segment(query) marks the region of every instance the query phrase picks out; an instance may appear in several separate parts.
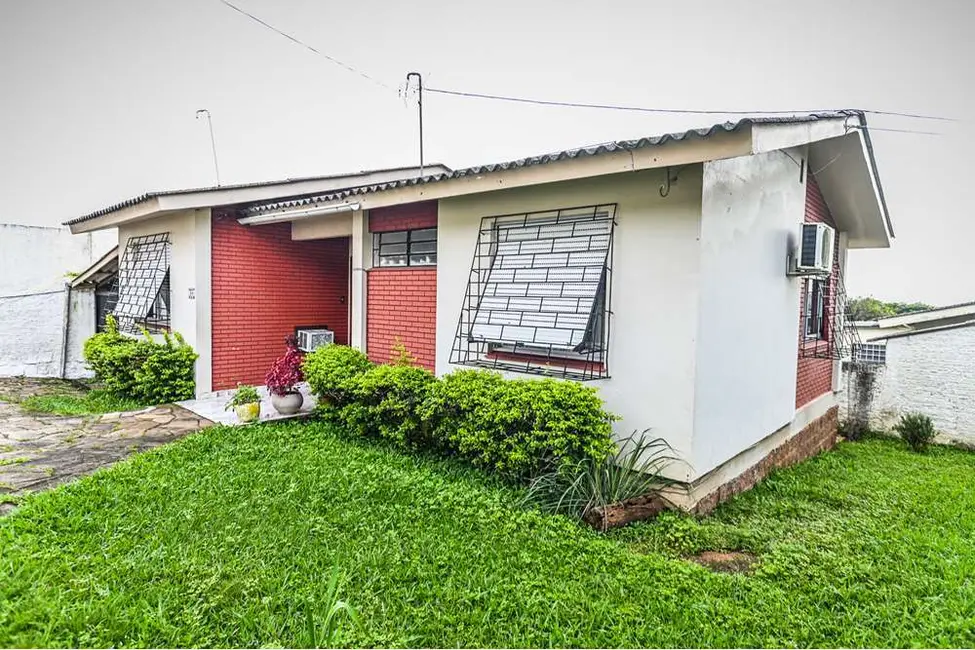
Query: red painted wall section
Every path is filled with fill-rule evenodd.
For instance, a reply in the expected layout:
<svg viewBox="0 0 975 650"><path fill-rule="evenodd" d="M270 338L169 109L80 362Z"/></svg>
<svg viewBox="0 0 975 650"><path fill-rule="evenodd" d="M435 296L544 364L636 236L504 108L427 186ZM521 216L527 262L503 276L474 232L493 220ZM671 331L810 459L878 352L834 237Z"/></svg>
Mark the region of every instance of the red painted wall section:
<svg viewBox="0 0 975 650"><path fill-rule="evenodd" d="M349 238L342 238L306 241L292 241L290 224L241 227L233 216L215 212L212 228L212 373L214 391L234 387L239 382L260 386L271 363L284 352L284 340L298 325L326 325L335 332L337 343L348 344L348 326Z"/></svg>
<svg viewBox="0 0 975 650"><path fill-rule="evenodd" d="M398 338L419 363L431 371L435 370L436 326L436 267L432 266L394 268L374 268L369 271L367 281L366 348L369 358L376 363L389 362L392 348ZM437 202L423 202L373 210L369 214L369 232L382 232L435 227L437 223Z"/></svg>
<svg viewBox="0 0 975 650"><path fill-rule="evenodd" d="M369 216L369 232L384 232L437 227L437 201L428 201L423 202L401 205L371 210Z"/></svg>
<svg viewBox="0 0 975 650"><path fill-rule="evenodd" d="M797 409L832 391L833 360L829 359L812 358L799 356L798 360L795 405ZM807 179L805 210L805 223L824 223L836 227L835 222L826 204L815 178L810 175ZM839 271L839 245L834 248L834 260L833 269L830 279L831 286L835 289ZM805 343L803 327L804 303L800 298L799 343L800 350Z"/></svg>

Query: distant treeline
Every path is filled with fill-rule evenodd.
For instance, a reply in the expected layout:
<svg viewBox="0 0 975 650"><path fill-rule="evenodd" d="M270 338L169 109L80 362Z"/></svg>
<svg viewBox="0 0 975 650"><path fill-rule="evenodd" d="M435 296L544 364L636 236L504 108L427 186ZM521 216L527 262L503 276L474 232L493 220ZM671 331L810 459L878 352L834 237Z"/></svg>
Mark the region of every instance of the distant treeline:
<svg viewBox="0 0 975 650"><path fill-rule="evenodd" d="M872 297L858 297L848 301L846 309L847 320L860 321L873 320L903 314L933 309L934 306L919 302L910 303L896 302L885 302Z"/></svg>

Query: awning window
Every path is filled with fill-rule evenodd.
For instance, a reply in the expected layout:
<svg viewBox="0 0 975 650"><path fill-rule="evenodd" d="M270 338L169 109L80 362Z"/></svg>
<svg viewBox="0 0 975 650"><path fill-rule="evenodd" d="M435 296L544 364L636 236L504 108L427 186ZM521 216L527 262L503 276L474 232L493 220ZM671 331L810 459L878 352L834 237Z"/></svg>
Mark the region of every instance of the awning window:
<svg viewBox="0 0 975 650"><path fill-rule="evenodd" d="M136 333L145 322L164 287L168 286L167 280L171 257L171 245L168 233L156 234L129 238L119 264L118 300L113 311L121 331Z"/></svg>
<svg viewBox="0 0 975 650"><path fill-rule="evenodd" d="M494 352L545 359L546 373L553 364L565 368L566 362L588 362L584 367L605 369L608 308L607 293L615 213L615 204L486 218L482 222L468 286L467 298L458 336L463 338L455 347L455 362L480 365Z"/></svg>

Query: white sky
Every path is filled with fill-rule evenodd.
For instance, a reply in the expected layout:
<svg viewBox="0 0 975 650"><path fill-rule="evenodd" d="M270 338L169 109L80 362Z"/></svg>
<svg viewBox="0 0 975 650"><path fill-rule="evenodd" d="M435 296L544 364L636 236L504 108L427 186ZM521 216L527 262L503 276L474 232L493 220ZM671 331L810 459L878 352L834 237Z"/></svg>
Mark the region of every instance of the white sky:
<svg viewBox="0 0 975 650"><path fill-rule="evenodd" d="M897 237L891 250L852 252L846 281L850 293L946 304L975 299L975 228L967 154L975 148L972 128L975 39L970 39L975 3L964 0L882 0L795 2L728 0L600 2L569 0L416 1L234 0L238 5L324 51L398 88L410 69L422 72L427 86L573 101L700 109L765 110L855 107L917 112L961 118L961 122L928 122L889 117L871 117L871 126L942 132L938 137L876 131L873 137ZM211 185L214 180L206 123L193 117L198 107L213 114L222 182L231 183L416 164L416 111L396 95L293 44L213 0L0 0L0 222L52 225L148 190ZM425 101L426 158L456 167L503 160L602 141L662 133L722 121L721 116L668 116L516 105L427 94Z"/></svg>

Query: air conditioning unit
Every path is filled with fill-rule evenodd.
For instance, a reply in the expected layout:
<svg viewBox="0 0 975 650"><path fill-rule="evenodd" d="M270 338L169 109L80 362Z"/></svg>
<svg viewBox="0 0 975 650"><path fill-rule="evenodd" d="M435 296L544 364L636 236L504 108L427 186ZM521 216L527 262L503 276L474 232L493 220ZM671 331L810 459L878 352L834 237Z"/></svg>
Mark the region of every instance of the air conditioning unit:
<svg viewBox="0 0 975 650"><path fill-rule="evenodd" d="M299 349L304 352L310 352L320 347L334 343L334 332L327 329L297 328L296 333L297 343Z"/></svg>
<svg viewBox="0 0 975 650"><path fill-rule="evenodd" d="M794 270L798 275L828 275L832 272L833 263L835 232L833 228L825 224L817 223L802 224L800 230L799 245L795 261Z"/></svg>

